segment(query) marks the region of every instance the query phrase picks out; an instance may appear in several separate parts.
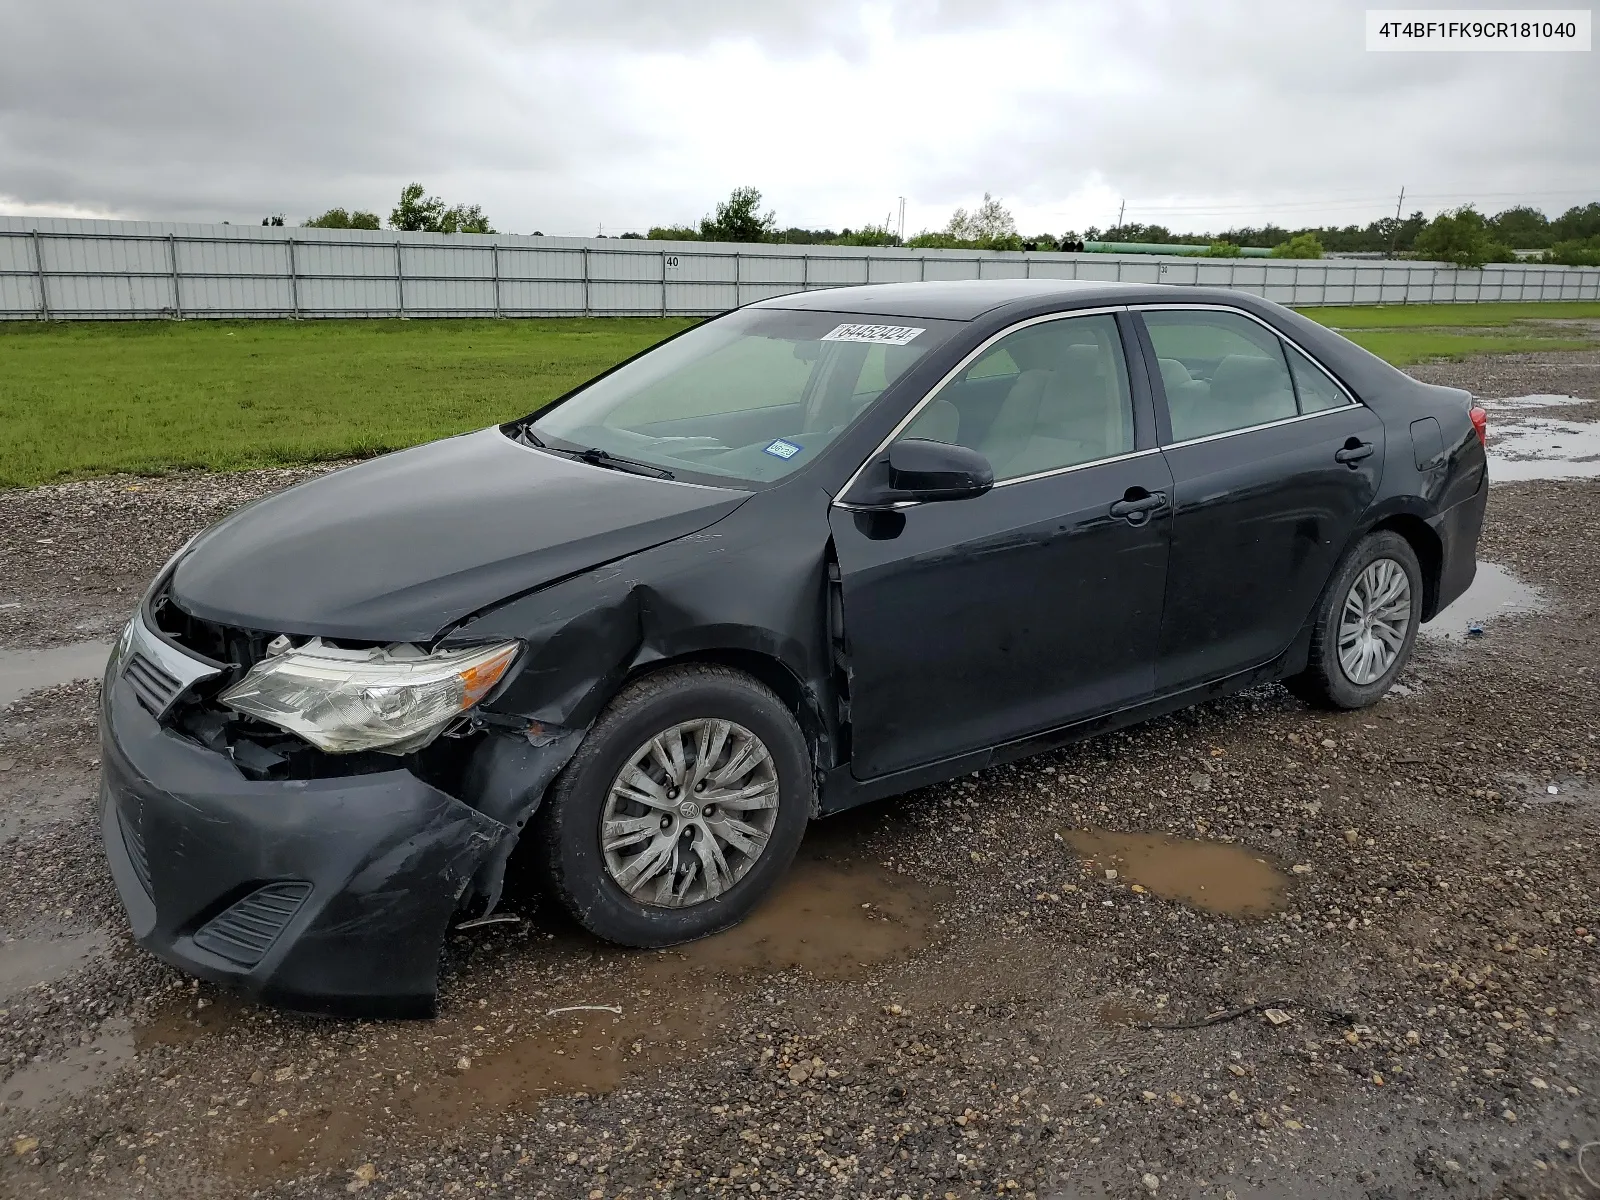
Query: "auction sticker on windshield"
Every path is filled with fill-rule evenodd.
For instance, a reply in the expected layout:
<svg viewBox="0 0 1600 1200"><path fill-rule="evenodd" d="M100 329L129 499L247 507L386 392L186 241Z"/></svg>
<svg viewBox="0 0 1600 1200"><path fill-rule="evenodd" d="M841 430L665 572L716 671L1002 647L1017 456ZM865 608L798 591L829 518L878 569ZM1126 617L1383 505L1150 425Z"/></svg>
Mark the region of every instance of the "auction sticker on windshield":
<svg viewBox="0 0 1600 1200"><path fill-rule="evenodd" d="M823 337L822 341L864 342L903 346L915 339L926 328L870 324L841 324Z"/></svg>

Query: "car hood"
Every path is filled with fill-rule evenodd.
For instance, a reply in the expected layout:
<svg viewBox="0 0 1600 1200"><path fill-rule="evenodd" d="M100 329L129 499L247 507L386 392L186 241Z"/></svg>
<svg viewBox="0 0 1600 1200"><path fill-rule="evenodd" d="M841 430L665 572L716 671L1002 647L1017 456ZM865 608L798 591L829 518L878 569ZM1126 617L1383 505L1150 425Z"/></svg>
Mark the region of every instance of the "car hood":
<svg viewBox="0 0 1600 1200"><path fill-rule="evenodd" d="M747 500L749 492L665 481L602 468L524 446L494 428L405 450L312 480L243 508L202 535L178 563L170 582L171 600L194 617L252 630L382 641L428 641L476 612L564 577L699 531Z"/></svg>

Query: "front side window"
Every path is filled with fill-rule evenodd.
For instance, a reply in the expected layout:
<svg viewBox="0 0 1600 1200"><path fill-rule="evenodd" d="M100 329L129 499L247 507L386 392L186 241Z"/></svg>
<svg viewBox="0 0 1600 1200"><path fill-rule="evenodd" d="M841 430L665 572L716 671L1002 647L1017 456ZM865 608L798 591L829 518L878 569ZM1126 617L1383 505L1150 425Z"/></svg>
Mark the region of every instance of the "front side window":
<svg viewBox="0 0 1600 1200"><path fill-rule="evenodd" d="M961 326L955 322L816 311L750 308L705 323L593 382L528 422L525 428L550 448L567 451L599 450L683 477L759 484L776 480L811 462L913 363Z"/></svg>
<svg viewBox="0 0 1600 1200"><path fill-rule="evenodd" d="M1296 397L1280 338L1259 324L1238 314L1209 310L1153 310L1142 313L1158 362L1175 442L1259 425L1297 415Z"/></svg>
<svg viewBox="0 0 1600 1200"><path fill-rule="evenodd" d="M928 438L975 448L989 459L997 481L1027 477L1134 451L1132 407L1119 334L1113 316L1101 314L1052 320L1024 327L1000 339L939 390L901 434L900 438Z"/></svg>

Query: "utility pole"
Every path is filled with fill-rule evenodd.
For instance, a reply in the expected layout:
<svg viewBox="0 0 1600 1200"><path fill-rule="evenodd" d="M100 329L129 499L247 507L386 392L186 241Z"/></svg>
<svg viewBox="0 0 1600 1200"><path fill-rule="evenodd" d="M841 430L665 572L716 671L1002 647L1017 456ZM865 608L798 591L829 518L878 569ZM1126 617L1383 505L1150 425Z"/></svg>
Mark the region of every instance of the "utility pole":
<svg viewBox="0 0 1600 1200"><path fill-rule="evenodd" d="M904 196L898 198L899 200L899 216L897 234L898 239L903 242L904 238L906 199Z"/></svg>
<svg viewBox="0 0 1600 1200"><path fill-rule="evenodd" d="M1403 184L1398 197L1395 219L1395 226L1392 232L1391 243L1389 250L1389 258L1393 258L1397 241L1405 190Z"/></svg>
<svg viewBox="0 0 1600 1200"><path fill-rule="evenodd" d="M1117 221L1117 229L1120 231L1122 227L1126 204L1124 198L1119 205L1119 213Z"/></svg>

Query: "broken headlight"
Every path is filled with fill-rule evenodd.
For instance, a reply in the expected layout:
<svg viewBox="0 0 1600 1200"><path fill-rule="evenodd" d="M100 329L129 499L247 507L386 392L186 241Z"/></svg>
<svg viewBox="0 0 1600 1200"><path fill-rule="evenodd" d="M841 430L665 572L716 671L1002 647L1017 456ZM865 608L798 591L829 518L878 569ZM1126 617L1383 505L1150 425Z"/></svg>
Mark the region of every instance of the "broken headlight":
<svg viewBox="0 0 1600 1200"><path fill-rule="evenodd" d="M255 664L241 681L220 695L221 703L301 737L323 751L337 753L373 750L399 755L425 747L455 719L490 692L512 664L520 647L517 642L430 653L409 644L367 649L343 649L313 638L300 647L286 649Z"/></svg>

